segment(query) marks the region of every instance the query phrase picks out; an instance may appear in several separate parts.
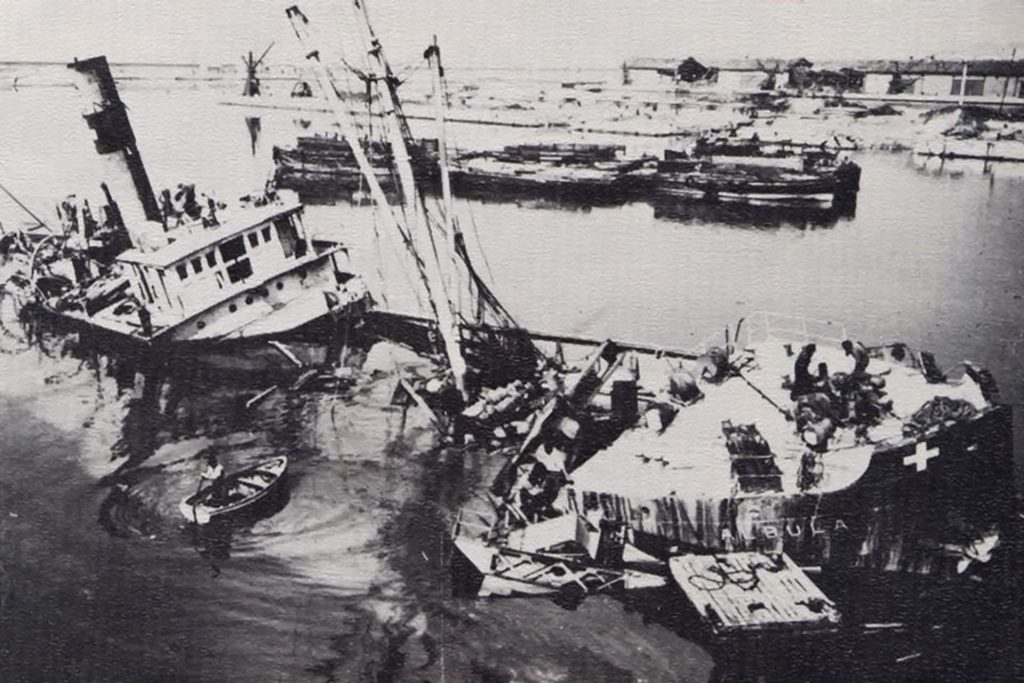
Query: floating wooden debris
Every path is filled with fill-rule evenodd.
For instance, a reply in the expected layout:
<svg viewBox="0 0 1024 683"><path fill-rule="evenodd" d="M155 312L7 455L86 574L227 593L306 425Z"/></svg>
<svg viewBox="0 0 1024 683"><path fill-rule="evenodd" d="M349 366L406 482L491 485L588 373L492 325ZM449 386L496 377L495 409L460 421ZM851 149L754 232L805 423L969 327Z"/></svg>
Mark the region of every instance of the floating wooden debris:
<svg viewBox="0 0 1024 683"><path fill-rule="evenodd" d="M303 362L284 344L275 340L269 340L268 344L278 351L297 367L302 369L304 366Z"/></svg>
<svg viewBox="0 0 1024 683"><path fill-rule="evenodd" d="M277 385L273 385L259 393L250 399L246 401L245 405L246 409L250 409L257 405L277 390Z"/></svg>
<svg viewBox="0 0 1024 683"><path fill-rule="evenodd" d="M738 636L784 629L788 633L811 632L830 632L838 629L840 616L834 604L786 554L771 556L753 551L710 555L684 555L672 558L669 562L671 575L712 633L720 637Z"/></svg>
<svg viewBox="0 0 1024 683"><path fill-rule="evenodd" d="M503 596L558 595L567 608L577 604L590 594L663 587L667 582L663 562L638 550L628 541L622 525L594 525L581 516L564 516L536 523L508 534L499 545L488 544L494 528L492 524L484 523L487 516L464 510L460 512L456 523L454 543L458 551L453 560L453 570L464 591L472 592L478 597Z"/></svg>

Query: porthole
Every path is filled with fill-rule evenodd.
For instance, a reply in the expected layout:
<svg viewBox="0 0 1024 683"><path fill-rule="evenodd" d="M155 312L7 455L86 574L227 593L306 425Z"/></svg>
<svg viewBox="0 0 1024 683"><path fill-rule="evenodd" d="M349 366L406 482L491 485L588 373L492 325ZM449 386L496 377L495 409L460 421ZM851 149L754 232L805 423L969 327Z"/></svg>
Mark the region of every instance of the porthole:
<svg viewBox="0 0 1024 683"><path fill-rule="evenodd" d="M284 282L278 281L276 284L276 289L281 290L282 290L284 286L283 283Z"/></svg>
<svg viewBox="0 0 1024 683"><path fill-rule="evenodd" d="M251 295L245 297L245 302L248 306L252 304L254 300L252 296Z"/></svg>
<svg viewBox="0 0 1024 683"><path fill-rule="evenodd" d="M229 312L233 313L237 311L237 305L233 303L229 305Z"/></svg>
<svg viewBox="0 0 1024 683"><path fill-rule="evenodd" d="M206 323L203 321L198 321L196 325L197 329L200 330L204 329L206 327Z"/></svg>

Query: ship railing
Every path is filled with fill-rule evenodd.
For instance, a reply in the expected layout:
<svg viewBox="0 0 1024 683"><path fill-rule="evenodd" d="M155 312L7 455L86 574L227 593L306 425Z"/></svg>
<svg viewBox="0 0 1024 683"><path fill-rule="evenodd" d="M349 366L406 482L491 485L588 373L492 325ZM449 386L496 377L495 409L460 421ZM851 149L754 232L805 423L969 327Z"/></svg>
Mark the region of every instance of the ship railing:
<svg viewBox="0 0 1024 683"><path fill-rule="evenodd" d="M807 343L812 342L837 346L848 337L845 324L763 311L759 311L750 315L722 330L710 335L689 350L693 355L703 355L712 347L723 348L727 345L742 349L770 340L779 340L796 343Z"/></svg>
<svg viewBox="0 0 1024 683"><path fill-rule="evenodd" d="M770 340L781 340L789 342L817 343L838 346L849 337L845 324L833 321L818 320L804 317L773 313L765 311L760 311L744 319L740 346L750 346Z"/></svg>

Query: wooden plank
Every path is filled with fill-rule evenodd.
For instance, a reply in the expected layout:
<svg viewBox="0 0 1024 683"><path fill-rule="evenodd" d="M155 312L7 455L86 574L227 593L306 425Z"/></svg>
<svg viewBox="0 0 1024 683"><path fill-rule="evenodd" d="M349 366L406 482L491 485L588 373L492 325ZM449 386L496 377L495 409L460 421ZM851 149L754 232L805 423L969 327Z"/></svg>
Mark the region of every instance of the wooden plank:
<svg viewBox="0 0 1024 683"><path fill-rule="evenodd" d="M774 560L760 553L745 552L722 555L689 555L673 558L670 562L671 573L687 598L707 623L709 606L719 617L720 623L709 622L712 631L720 635L772 629L829 630L836 626L839 618L830 601L787 556L781 556L777 570ZM813 600L821 600L827 608L818 614L807 606Z"/></svg>
<svg viewBox="0 0 1024 683"><path fill-rule="evenodd" d="M425 401L405 378L399 378L399 384L416 405L423 410L430 420L435 426L440 425L440 422L435 414L426 403Z"/></svg>
<svg viewBox="0 0 1024 683"><path fill-rule="evenodd" d="M273 385L262 391L253 397L246 401L245 406L246 409L250 409L266 398L277 389L277 385Z"/></svg>
<svg viewBox="0 0 1024 683"><path fill-rule="evenodd" d="M300 359L284 344L275 340L270 340L266 343L269 345L280 353L297 367L302 369L304 365Z"/></svg>

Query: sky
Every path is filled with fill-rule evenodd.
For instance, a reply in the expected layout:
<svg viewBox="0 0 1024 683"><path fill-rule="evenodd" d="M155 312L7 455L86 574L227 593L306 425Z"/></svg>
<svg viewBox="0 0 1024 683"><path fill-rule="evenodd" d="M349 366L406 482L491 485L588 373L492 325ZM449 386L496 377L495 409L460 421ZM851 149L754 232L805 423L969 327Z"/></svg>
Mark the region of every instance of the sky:
<svg viewBox="0 0 1024 683"><path fill-rule="evenodd" d="M808 56L812 59L937 57L1009 57L1011 48L1024 46L1024 0L587 0L368 0L372 21L393 62L413 61L436 33L447 64L462 67L614 67L631 56L716 58ZM322 43L339 38L339 27L352 20L348 0L8 0L0 13L0 60L62 61L105 53L112 62L134 61L213 64L236 62L249 49L260 51L276 40L267 62L300 62L301 56L283 9L297 2L317 27Z"/></svg>

